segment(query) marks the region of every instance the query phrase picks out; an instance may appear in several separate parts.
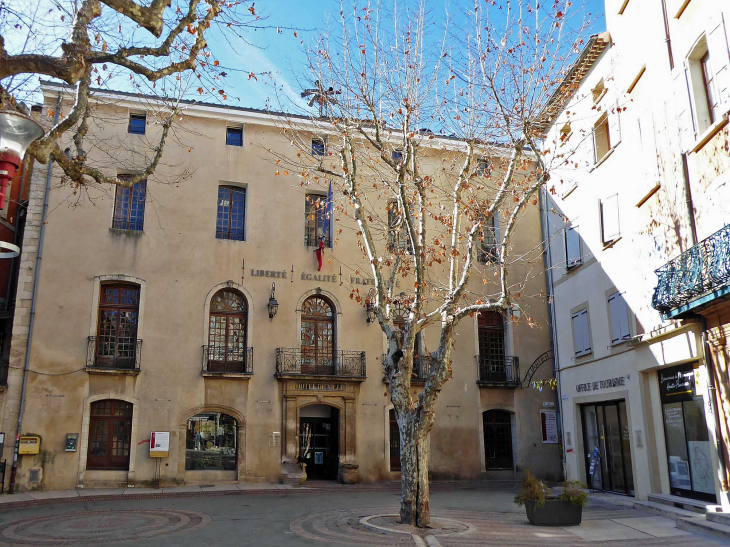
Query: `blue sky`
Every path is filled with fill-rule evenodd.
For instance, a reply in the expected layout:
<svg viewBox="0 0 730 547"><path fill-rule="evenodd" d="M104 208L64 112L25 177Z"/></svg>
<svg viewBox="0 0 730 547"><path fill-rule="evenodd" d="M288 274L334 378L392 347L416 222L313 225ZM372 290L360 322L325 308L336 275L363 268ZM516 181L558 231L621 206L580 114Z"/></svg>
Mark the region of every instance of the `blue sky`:
<svg viewBox="0 0 730 547"><path fill-rule="evenodd" d="M278 34L275 29L264 29L249 33L251 45L241 44L241 50L232 51L228 44L211 43L223 65L238 68L243 72L232 72L227 79L227 86L231 91L227 104L260 108L264 106L267 98L272 96L272 86L270 78L248 79L248 73L252 71L258 73L271 72L274 80L291 96L296 96L302 89L297 79L305 70L305 57L302 51L302 42L313 39L318 29L324 26L328 18L339 14L339 2L335 0L276 0L271 2L257 4L261 9L256 10L267 17L266 23L275 26L296 28L297 38L292 30L282 30ZM444 21L446 11L453 13L466 3L472 5L470 0L442 1L431 1L426 2L436 23ZM596 19L591 33L605 31L604 0L586 0L588 10ZM406 0L405 4L417 2ZM271 108L277 108L274 101Z"/></svg>

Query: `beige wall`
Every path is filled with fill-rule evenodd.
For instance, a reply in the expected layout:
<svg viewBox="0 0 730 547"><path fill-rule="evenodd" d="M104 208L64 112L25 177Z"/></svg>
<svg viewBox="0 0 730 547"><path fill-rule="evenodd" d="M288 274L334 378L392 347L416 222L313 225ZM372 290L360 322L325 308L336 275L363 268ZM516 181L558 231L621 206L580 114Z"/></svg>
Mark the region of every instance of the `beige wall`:
<svg viewBox="0 0 730 547"><path fill-rule="evenodd" d="M349 297L352 288L348 266L360 262L353 233L345 229L334 250L327 249L321 275L331 277L328 281L303 279L302 274L317 274L313 250L303 245L305 191L294 176L276 175L271 152L289 153L287 143L265 115L228 109L191 107L167 148L157 181L149 181L143 234L131 234L110 230L114 199L112 188L76 191L62 184L54 171L38 293L23 432L42 436L42 456L21 456L18 484L25 489L29 467L43 467L41 488L56 489L126 483L143 485L154 478L154 461L148 457L150 431L171 431L171 453L161 464L162 480L171 483L203 477L185 473L179 447L187 418L203 409L225 411L239 420L239 480L277 481L281 473L286 431L282 382L275 377L275 348L299 345L298 302L318 288L337 305L337 349L366 351L367 379L359 384L348 383L348 393L353 393L346 422L354 443L345 454L359 464L359 480L372 481L393 477L389 470L387 415L389 405L380 362L384 336L377 325L366 325L364 308ZM556 478L561 474L559 446L542 444L539 409L556 398L550 390L481 388L477 386L475 323L469 318L458 326L458 343L453 354L454 375L438 399L436 423L431 434L431 469L435 477L477 478L484 473L481 412L496 407L515 413L516 463L519 472L529 465L535 473ZM95 334L99 283L116 276L142 284L139 337L143 339L140 375L88 373L85 369L88 336ZM210 378L201 375L201 346L207 343L207 308L213 292L227 284L244 292L249 304L249 345L254 348L254 374L250 379ZM108 396L134 402L133 467L129 473L85 470L86 439L82 436L78 452L64 452L65 434L87 432L89 403ZM126 134L127 111L141 107L130 98L101 108L106 122L93 128L97 158L104 158L105 150L148 150L147 138L154 144L156 129L149 125L146 138ZM530 329L525 320L508 328L513 355L519 356L522 377L534 360L551 346L545 300L536 298L523 304L538 326ZM217 188L221 183L247 186L246 242L215 239ZM516 251L534 248L540 243L538 207L528 208L514 242ZM531 274L524 293L538 295L545 287L540 263L515 266L514 278ZM225 145L226 122L244 123L244 146L240 148ZM279 315L269 322L267 306L272 281L276 282ZM252 275L252 270L286 271L286 279ZM15 373L5 400L19 393L19 375ZM192 167L188 180L169 183L186 165ZM426 347L435 347L437 332L426 332ZM548 362L534 378L553 376ZM283 435L280 447L269 442L274 431ZM341 262L344 283L338 283ZM13 453L6 443L5 457Z"/></svg>

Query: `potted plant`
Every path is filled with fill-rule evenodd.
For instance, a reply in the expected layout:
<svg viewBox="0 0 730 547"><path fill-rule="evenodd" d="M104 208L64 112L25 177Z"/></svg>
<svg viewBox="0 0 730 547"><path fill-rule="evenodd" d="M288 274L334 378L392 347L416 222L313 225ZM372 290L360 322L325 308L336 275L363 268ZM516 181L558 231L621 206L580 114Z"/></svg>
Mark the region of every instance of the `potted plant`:
<svg viewBox="0 0 730 547"><path fill-rule="evenodd" d="M582 508L587 504L587 495L581 489L583 485L577 481L570 481L563 483L563 492L558 496L551 495L550 489L544 481L537 479L527 470L522 491L514 499L518 506L525 506L528 519L530 524L540 526L565 526L580 525L582 516Z"/></svg>

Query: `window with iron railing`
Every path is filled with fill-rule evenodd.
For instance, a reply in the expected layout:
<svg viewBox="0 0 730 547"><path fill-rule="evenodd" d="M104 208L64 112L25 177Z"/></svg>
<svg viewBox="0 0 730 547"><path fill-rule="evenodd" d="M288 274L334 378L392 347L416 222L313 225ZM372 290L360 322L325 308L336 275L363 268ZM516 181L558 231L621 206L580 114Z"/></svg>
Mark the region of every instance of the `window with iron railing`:
<svg viewBox="0 0 730 547"><path fill-rule="evenodd" d="M230 186L220 186L218 192L217 212L216 221L216 238L220 239L240 241L245 241L246 190L245 188Z"/></svg>
<svg viewBox="0 0 730 547"><path fill-rule="evenodd" d="M137 332L139 315L140 289L139 285L125 284L102 284L101 289L95 353L94 367L116 369L135 369L138 347Z"/></svg>
<svg viewBox="0 0 730 547"><path fill-rule="evenodd" d="M144 216L146 196L146 187L147 181L143 180L130 187L117 186L115 196L114 212L112 228L116 229L132 231L142 231L144 227ZM123 176L118 177L123 180Z"/></svg>

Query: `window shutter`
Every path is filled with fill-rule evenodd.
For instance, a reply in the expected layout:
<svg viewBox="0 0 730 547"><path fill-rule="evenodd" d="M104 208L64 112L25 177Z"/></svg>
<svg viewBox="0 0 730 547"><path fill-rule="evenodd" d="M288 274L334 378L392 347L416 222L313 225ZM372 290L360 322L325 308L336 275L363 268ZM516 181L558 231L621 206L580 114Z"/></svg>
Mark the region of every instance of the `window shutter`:
<svg viewBox="0 0 730 547"><path fill-rule="evenodd" d="M728 43L724 19L721 13L720 24L708 33L708 48L710 55L716 90L718 97L718 105L721 105L720 112L724 112L730 105L730 54L728 50Z"/></svg>
<svg viewBox="0 0 730 547"><path fill-rule="evenodd" d="M614 293L608 298L610 321L611 319L611 338L612 344L618 343L621 339L620 310L619 293Z"/></svg>
<svg viewBox="0 0 730 547"><path fill-rule="evenodd" d="M617 101L609 111L607 115L609 132L609 144L610 148L613 148L621 142L621 128L619 106Z"/></svg>
<svg viewBox="0 0 730 547"><path fill-rule="evenodd" d="M591 352L590 339L588 327L588 319L587 310L582 310L572 316L573 323L574 345L575 355L578 356L584 355Z"/></svg>
<svg viewBox="0 0 730 547"><path fill-rule="evenodd" d="M623 294L619 293L617 296L617 300L619 312L619 317L620 335L622 340L626 340L631 337L631 333L629 323L629 319L628 308Z"/></svg>
<svg viewBox="0 0 730 547"><path fill-rule="evenodd" d="M641 150L645 163L645 173L648 180L649 186L653 186L659 180L658 171L655 131L652 112L648 109L640 117L638 121L639 127Z"/></svg>
<svg viewBox="0 0 730 547"><path fill-rule="evenodd" d="M581 263L582 261L580 245L580 237L577 228L571 227L566 227L565 234L566 258L566 266L569 268L573 267Z"/></svg>
<svg viewBox="0 0 730 547"><path fill-rule="evenodd" d="M618 196L617 194L607 198L601 202L601 219L602 225L603 243L608 243L617 239L620 235Z"/></svg>
<svg viewBox="0 0 730 547"><path fill-rule="evenodd" d="M674 100L680 140L680 144L682 151L687 151L696 137L696 132L689 91L689 79L687 61L685 60L682 65L675 68L675 72L673 85L674 89Z"/></svg>
<svg viewBox="0 0 730 547"><path fill-rule="evenodd" d="M596 132L595 127L591 129L591 138L593 146L593 164L595 165L598 161L598 155L596 139Z"/></svg>

